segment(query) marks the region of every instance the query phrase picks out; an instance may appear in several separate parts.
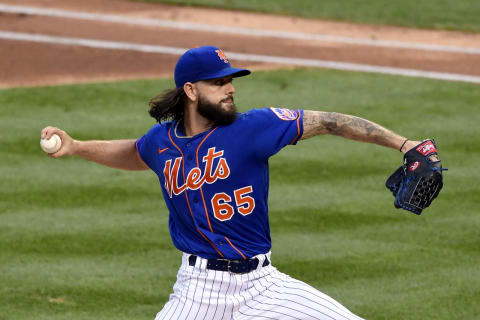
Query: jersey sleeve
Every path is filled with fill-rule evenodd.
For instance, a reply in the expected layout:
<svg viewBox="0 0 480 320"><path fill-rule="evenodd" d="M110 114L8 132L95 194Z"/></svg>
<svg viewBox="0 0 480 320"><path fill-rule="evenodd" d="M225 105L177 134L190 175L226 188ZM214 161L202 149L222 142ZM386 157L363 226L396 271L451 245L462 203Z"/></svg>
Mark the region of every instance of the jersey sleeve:
<svg viewBox="0 0 480 320"><path fill-rule="evenodd" d="M155 155L156 146L154 144L155 140L154 137L158 130L158 125L156 125L145 134L136 141L136 148L139 155L142 160L153 170L153 162Z"/></svg>
<svg viewBox="0 0 480 320"><path fill-rule="evenodd" d="M252 140L256 154L262 158L267 159L281 150L285 146L290 144L294 145L301 137L303 133L303 110L299 109L295 110L282 108L266 108L264 109L256 109L250 111L253 124L253 135Z"/></svg>

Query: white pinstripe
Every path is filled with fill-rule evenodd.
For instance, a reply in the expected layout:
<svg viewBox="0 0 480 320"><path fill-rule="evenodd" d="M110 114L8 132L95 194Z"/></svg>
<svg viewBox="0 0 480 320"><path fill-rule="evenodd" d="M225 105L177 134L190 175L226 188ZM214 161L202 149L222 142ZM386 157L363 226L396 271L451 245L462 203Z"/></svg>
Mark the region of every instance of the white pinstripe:
<svg viewBox="0 0 480 320"><path fill-rule="evenodd" d="M174 290L165 306L156 316L155 320L246 320L263 319L286 320L362 320L332 298L305 283L280 272L272 265L261 267L266 256L270 259L270 252L266 255L258 256L260 261L257 269L247 274L236 274L206 269L206 260L198 258L195 266L189 266L188 254L183 254L182 263L177 275L177 281L174 286Z"/></svg>

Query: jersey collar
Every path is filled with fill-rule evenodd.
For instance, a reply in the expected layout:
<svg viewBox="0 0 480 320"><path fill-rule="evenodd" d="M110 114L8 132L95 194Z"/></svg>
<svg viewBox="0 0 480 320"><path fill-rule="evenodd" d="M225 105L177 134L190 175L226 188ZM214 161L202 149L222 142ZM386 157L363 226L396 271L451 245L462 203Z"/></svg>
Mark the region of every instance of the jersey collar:
<svg viewBox="0 0 480 320"><path fill-rule="evenodd" d="M190 138L194 138L205 134L210 132L216 128L216 126L214 126L207 130L198 134L193 136L189 136L183 135L183 133L178 128L179 124L183 121L174 121L174 134L176 138L181 139Z"/></svg>

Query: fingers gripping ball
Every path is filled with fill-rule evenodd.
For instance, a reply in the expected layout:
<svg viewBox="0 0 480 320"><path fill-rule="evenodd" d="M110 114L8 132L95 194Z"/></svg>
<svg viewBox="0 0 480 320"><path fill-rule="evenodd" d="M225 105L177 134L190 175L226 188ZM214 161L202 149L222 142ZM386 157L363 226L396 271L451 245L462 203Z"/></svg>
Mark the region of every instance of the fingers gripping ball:
<svg viewBox="0 0 480 320"><path fill-rule="evenodd" d="M395 199L394 203L395 207L404 209L420 215L423 209L427 208L438 195L443 186L443 181L442 170L448 170L443 168L437 153L437 148L433 140L425 140L407 152L404 156L404 164L400 167L390 176L386 182L386 187L392 192Z"/></svg>
<svg viewBox="0 0 480 320"><path fill-rule="evenodd" d="M53 134L51 138L49 139L41 139L40 141L40 145L43 151L49 154L52 154L57 152L61 147L62 143L60 138L57 134Z"/></svg>

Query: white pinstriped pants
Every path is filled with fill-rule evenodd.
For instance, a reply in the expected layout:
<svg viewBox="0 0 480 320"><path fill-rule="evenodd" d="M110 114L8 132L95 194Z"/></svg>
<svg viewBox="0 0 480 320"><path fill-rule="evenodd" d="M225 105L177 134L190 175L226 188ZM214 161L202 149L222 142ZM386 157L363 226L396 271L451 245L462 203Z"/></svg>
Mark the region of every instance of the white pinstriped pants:
<svg viewBox="0 0 480 320"><path fill-rule="evenodd" d="M233 274L228 272L205 269L207 260L198 257L195 266L189 266L188 255L184 253L182 257L182 264L178 272L174 290L165 306L157 315L155 320L246 320L261 319L292 320L296 319L307 320L319 319L324 320L362 320L336 301L318 290L304 283L278 271L272 264L262 267L266 255L270 261L270 254L256 256L260 261L256 270L245 274Z"/></svg>

